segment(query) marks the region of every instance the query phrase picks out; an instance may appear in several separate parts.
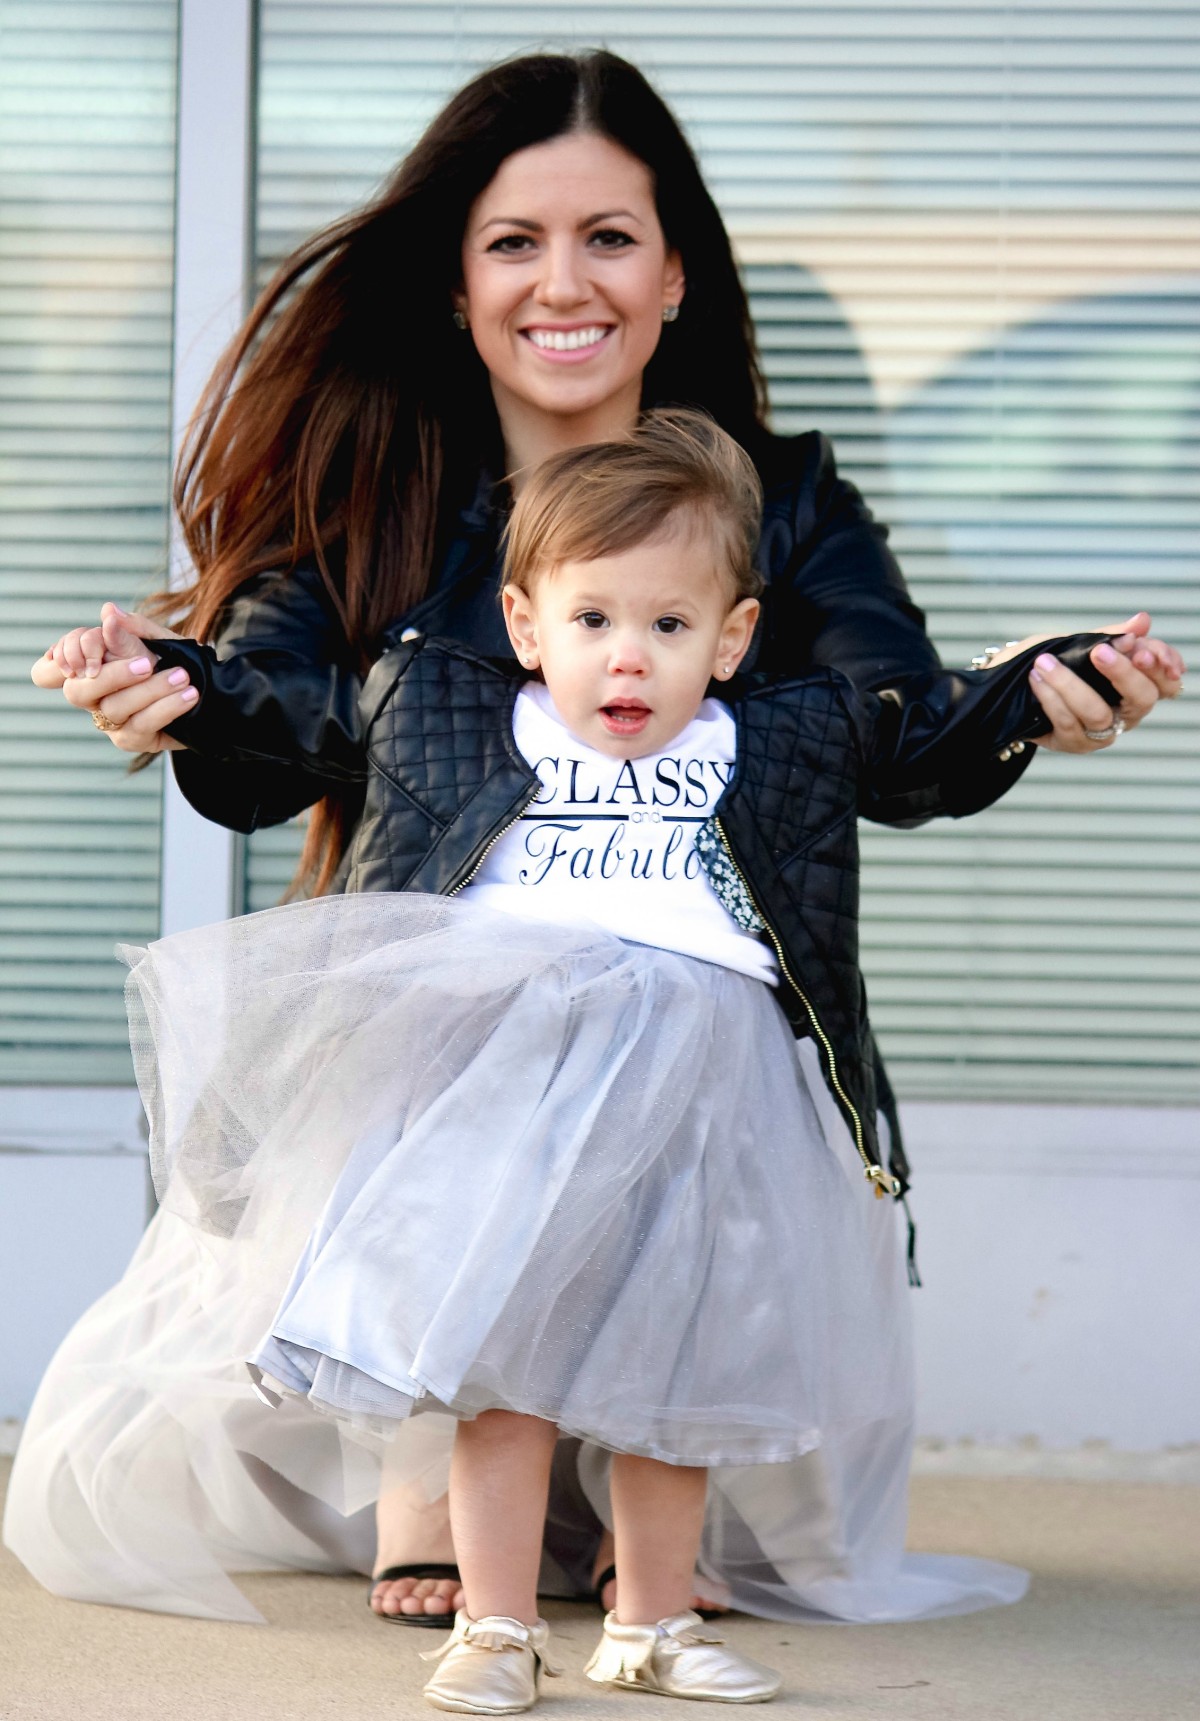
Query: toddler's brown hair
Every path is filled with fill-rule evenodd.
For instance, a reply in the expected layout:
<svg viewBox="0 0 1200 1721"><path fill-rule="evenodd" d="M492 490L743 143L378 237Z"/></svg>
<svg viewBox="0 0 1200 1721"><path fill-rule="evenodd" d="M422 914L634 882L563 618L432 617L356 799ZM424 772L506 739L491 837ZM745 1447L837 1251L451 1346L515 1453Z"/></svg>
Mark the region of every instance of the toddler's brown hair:
<svg viewBox="0 0 1200 1721"><path fill-rule="evenodd" d="M631 437L573 448L539 463L517 500L504 535L504 580L529 593L537 579L562 563L593 560L624 552L670 531L676 522L712 532L718 571L730 594L730 607L743 598L759 596L764 582L751 562L761 529L762 487L754 466L746 452L706 414L690 408L659 408L644 414Z"/></svg>

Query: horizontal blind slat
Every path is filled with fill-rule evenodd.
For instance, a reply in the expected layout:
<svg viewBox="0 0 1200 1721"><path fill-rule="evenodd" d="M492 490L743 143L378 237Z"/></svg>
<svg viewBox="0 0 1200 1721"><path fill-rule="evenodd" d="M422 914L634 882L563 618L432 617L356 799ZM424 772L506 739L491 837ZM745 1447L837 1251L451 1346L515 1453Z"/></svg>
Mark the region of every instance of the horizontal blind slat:
<svg viewBox="0 0 1200 1721"><path fill-rule="evenodd" d="M0 1084L126 1084L131 1078L117 941L155 937L158 923L161 773L126 774L128 759L102 743L81 715L30 685L29 663L68 627L93 619L108 597L127 603L164 582L169 466L174 174L174 97L177 9L172 0L95 5L8 2L0 56L0 588L8 626L0 659L0 791Z"/></svg>

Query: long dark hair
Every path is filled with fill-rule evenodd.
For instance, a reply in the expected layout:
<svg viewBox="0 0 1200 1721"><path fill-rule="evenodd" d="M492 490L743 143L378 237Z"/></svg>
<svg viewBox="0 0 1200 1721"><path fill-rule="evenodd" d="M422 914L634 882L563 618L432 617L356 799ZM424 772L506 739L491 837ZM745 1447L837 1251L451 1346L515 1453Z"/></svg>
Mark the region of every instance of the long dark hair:
<svg viewBox="0 0 1200 1721"><path fill-rule="evenodd" d="M449 101L374 200L308 239L281 265L215 370L181 450L173 497L198 578L186 591L159 594L152 606L201 639L217 633L232 596L249 578L315 559L357 665L364 668L376 652L382 630L423 598L429 582L441 501L500 452L500 433L484 364L451 320L451 290L460 282L462 237L470 207L510 154L574 131L592 131L624 147L651 171L663 236L681 254L687 285L678 321L666 328L644 375L643 402L698 405L752 453L766 421L766 395L749 312L726 232L684 135L667 106L635 67L605 50L571 55L534 53L481 72ZM330 797L313 810L300 874L318 891L329 887L355 808Z"/></svg>

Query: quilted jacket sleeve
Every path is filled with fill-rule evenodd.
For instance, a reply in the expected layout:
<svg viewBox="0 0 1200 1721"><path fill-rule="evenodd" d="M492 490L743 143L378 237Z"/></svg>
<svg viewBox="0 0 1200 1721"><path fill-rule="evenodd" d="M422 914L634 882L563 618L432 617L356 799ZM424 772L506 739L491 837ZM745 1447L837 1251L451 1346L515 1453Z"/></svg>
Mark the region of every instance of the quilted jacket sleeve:
<svg viewBox="0 0 1200 1721"><path fill-rule="evenodd" d="M349 664L345 638L315 569L302 569L285 579L264 575L239 593L214 645L190 640L166 640L153 644L161 667L184 666L201 695L194 710L171 725L168 732L187 748L170 756L183 795L206 817L242 832L286 820L340 785L364 780L366 771L359 706L363 680Z"/></svg>
<svg viewBox="0 0 1200 1721"><path fill-rule="evenodd" d="M1040 652L1051 653L1114 705L1120 700L1113 686L1090 661L1089 652L1108 636L1101 634L1077 634L1041 642L999 667L911 678L873 694L848 691L847 700L858 724L862 757L860 811L889 823L887 808L905 804L905 798L932 789L936 800L946 802L945 779L960 777L1015 741L1029 741L1051 729L1027 682L1030 669Z"/></svg>
<svg viewBox="0 0 1200 1721"><path fill-rule="evenodd" d="M896 688L911 680L926 686L943 668L927 631L924 613L912 599L899 565L889 546L887 528L878 522L856 486L838 472L833 449L827 437L813 433L791 440L793 470L790 478L792 546L785 579L791 595L791 625L808 636L796 646L806 646L811 665L836 669L865 693ZM945 769L938 783L889 801L881 796L866 816L891 824L917 825L938 814L960 816L988 806L1010 789L1033 759L1033 750L1000 761L998 751L978 752Z"/></svg>

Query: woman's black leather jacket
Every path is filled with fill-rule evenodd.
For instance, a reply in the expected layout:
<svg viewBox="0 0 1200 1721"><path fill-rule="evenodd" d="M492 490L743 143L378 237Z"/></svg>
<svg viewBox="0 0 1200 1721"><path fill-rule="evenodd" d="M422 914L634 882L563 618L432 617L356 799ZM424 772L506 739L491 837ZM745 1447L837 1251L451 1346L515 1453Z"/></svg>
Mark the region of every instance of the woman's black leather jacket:
<svg viewBox="0 0 1200 1721"><path fill-rule="evenodd" d="M980 671L933 671L876 694L857 690L846 677L828 668L778 683L758 673L710 690L733 705L739 742L732 779L696 839L701 861L719 897L742 924L766 931L782 971L778 997L795 1032L818 1042L824 1075L878 1193L898 1191L877 1161L875 1056L858 959L858 814L880 818L936 784L1049 727L1027 681L1036 652L1047 649L1113 699L1116 693L1087 657L1103 635L1075 635L1032 648L1004 666ZM525 673L453 642L419 637L388 648L373 666L345 723L356 747L342 765L366 785L363 811L347 856L343 886L349 891L416 891L451 895L467 883L496 839L517 819L541 786L512 738L513 705ZM164 658L185 663L209 705L224 705L223 666L209 647L178 641L164 649ZM252 750L259 731L248 721L241 745Z"/></svg>
<svg viewBox="0 0 1200 1721"><path fill-rule="evenodd" d="M306 563L285 577L262 575L238 594L214 643L221 663L221 702L204 701L169 729L190 750L171 754L173 768L184 797L205 817L242 833L282 822L361 774L356 705L361 679L317 567ZM756 562L766 581L762 619L744 667L778 679L821 666L838 669L865 692L938 670L939 659L880 527L854 486L838 474L829 441L815 431L798 437L766 437L756 456L764 486L763 522ZM437 577L423 602L391 624L384 647L411 630L457 640L490 657L511 657L498 602L499 538L504 518L493 481L484 473L461 508L449 510L434 558ZM1029 749L1023 755L979 757L947 769L943 779L867 815L899 824L920 824L932 816L975 812L1005 794L1031 761Z"/></svg>

